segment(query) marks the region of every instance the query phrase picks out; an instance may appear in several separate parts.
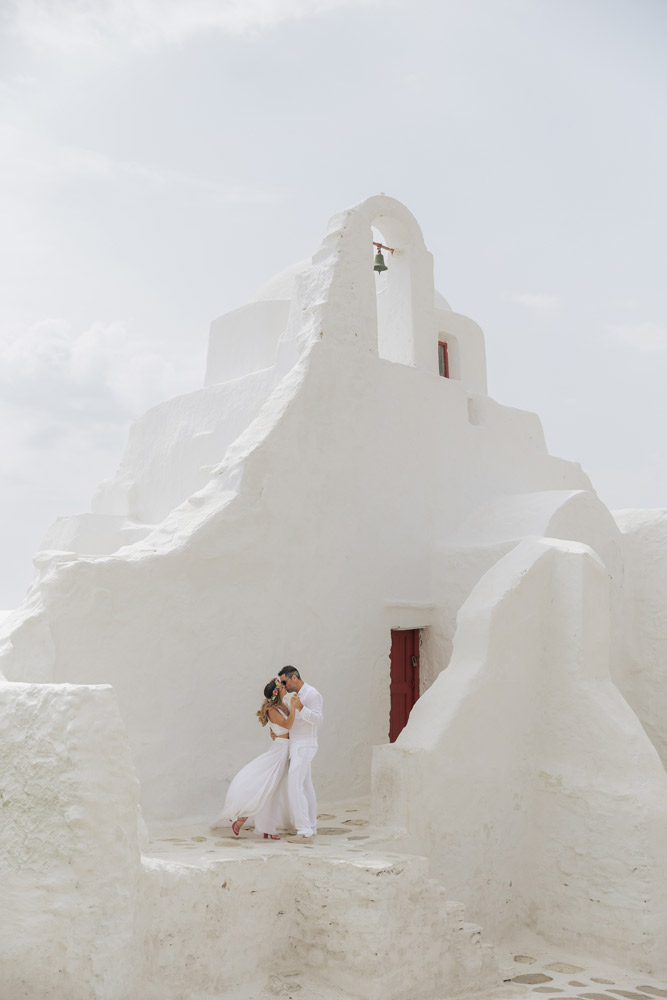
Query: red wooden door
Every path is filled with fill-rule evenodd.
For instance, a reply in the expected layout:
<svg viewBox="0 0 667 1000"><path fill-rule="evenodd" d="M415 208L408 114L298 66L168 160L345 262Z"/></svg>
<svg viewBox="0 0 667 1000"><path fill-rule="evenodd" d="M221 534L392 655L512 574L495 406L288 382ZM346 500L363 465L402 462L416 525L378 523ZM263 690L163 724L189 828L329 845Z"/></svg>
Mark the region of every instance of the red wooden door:
<svg viewBox="0 0 667 1000"><path fill-rule="evenodd" d="M390 717L389 740L394 742L406 724L411 710L419 695L419 629L411 630L392 630L391 635L390 672Z"/></svg>

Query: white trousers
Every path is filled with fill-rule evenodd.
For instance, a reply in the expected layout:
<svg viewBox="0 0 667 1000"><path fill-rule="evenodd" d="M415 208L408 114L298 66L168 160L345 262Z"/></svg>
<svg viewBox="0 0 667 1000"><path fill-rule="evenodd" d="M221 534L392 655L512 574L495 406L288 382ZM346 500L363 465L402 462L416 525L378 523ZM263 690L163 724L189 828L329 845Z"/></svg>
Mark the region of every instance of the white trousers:
<svg viewBox="0 0 667 1000"><path fill-rule="evenodd" d="M290 745L290 758L288 776L288 798L293 821L299 835L311 836L316 833L317 823L317 809L316 798L311 777L311 765L317 751L317 746L308 746Z"/></svg>

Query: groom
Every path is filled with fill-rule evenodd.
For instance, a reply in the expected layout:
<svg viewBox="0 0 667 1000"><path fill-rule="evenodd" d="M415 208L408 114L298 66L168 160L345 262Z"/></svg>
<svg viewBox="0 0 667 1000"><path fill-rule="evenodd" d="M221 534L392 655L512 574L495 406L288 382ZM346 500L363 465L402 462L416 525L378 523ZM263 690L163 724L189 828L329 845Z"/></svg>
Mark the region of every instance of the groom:
<svg viewBox="0 0 667 1000"><path fill-rule="evenodd" d="M317 730L323 719L322 711L323 699L319 692L301 679L299 671L292 666L286 666L279 671L279 677L287 692L292 693L291 705L296 709L294 722L290 732L289 747L288 797L293 820L297 829L297 835L303 839L310 839L316 834L317 822L317 805L311 778L311 763L318 749Z"/></svg>

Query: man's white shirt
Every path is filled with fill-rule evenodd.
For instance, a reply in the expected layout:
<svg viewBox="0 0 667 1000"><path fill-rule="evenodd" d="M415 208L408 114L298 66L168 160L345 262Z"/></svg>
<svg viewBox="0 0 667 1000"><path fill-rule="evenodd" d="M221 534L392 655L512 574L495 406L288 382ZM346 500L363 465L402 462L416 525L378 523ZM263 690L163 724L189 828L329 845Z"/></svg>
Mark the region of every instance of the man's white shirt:
<svg viewBox="0 0 667 1000"><path fill-rule="evenodd" d="M290 731L290 742L293 746L296 742L300 745L317 747L318 743L317 736L319 726L323 720L323 699L319 692L311 685L304 682L298 694L304 708L295 713L294 723Z"/></svg>

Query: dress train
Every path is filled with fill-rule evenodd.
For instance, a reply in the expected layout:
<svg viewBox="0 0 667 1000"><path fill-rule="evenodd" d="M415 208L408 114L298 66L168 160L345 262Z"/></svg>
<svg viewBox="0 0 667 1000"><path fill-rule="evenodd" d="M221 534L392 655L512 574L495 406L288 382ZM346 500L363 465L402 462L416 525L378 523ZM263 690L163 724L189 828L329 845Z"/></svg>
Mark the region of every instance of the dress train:
<svg viewBox="0 0 667 1000"><path fill-rule="evenodd" d="M253 821L257 831L275 836L277 828L287 829L292 826L287 789L287 775L289 764L289 739L277 738L268 750L244 766L234 777L229 787L223 808L210 827L216 828L244 816ZM288 730L269 721L269 728L276 734L287 734Z"/></svg>

